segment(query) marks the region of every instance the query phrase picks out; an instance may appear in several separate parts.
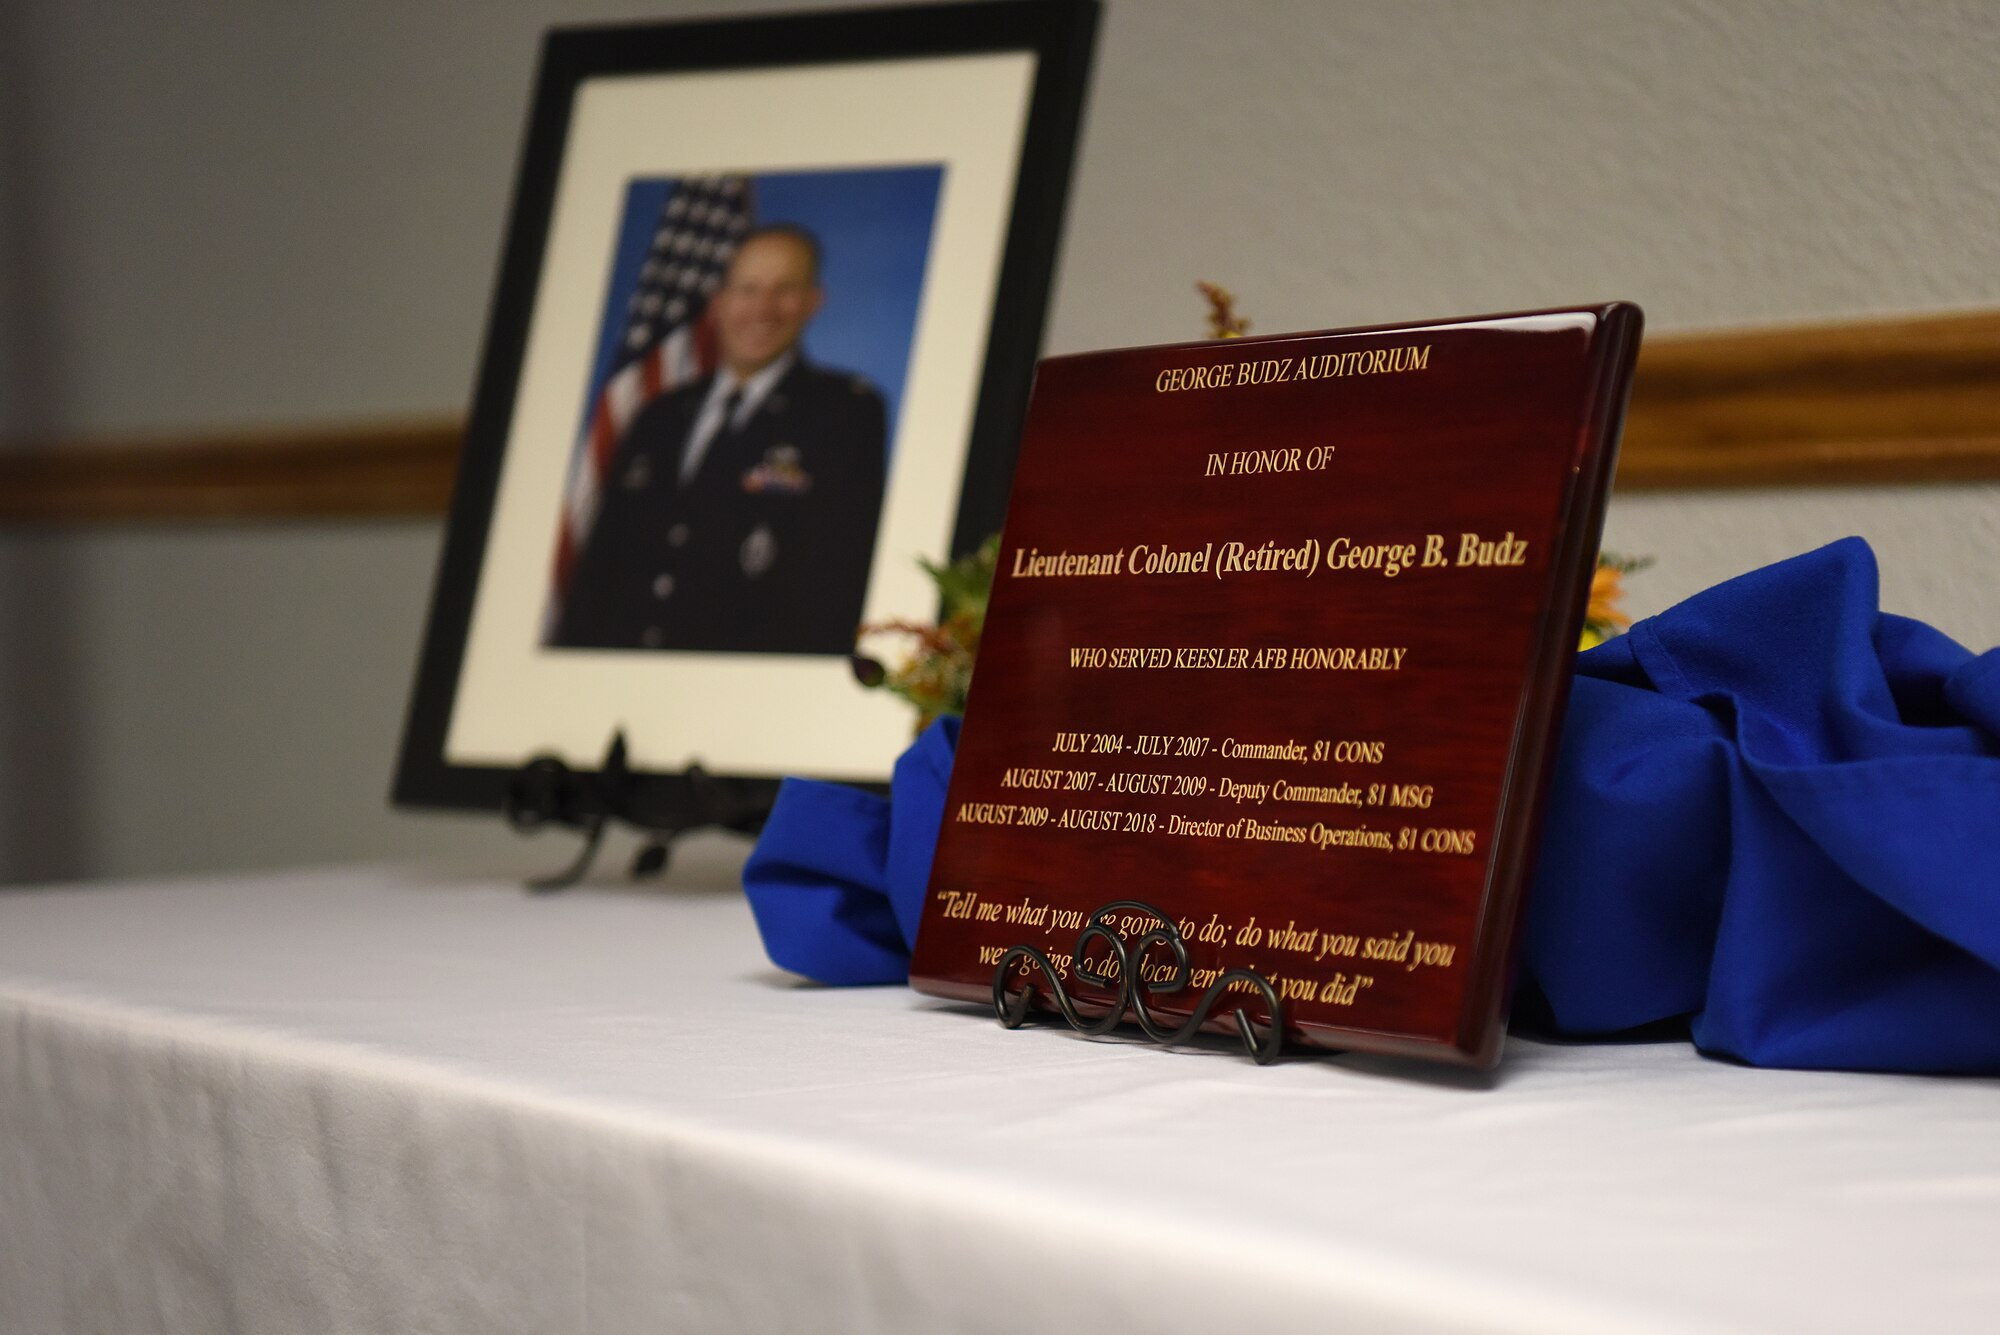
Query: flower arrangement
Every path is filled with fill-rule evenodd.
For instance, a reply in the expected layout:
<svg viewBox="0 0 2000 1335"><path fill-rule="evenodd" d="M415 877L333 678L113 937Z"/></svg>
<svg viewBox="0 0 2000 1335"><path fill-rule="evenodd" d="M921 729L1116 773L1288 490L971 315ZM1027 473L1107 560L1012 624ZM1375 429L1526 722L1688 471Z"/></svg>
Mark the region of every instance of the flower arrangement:
<svg viewBox="0 0 2000 1335"><path fill-rule="evenodd" d="M1207 316L1209 337L1216 339L1241 337L1250 330L1250 321L1235 312L1233 295L1219 285L1199 280L1194 287L1210 303Z"/></svg>
<svg viewBox="0 0 2000 1335"><path fill-rule="evenodd" d="M893 668L872 656L858 652L851 659L856 678L864 687L889 690L918 709L920 730L939 716L962 716L997 563L999 536L988 537L978 550L942 566L919 560L939 592L940 618L936 625L899 621L863 624L862 638L891 634L915 640L909 655Z"/></svg>
<svg viewBox="0 0 2000 1335"><path fill-rule="evenodd" d="M1619 605L1624 595L1623 577L1645 569L1653 563L1652 557L1631 558L1600 551L1594 573L1579 648L1588 650L1621 633L1631 625L1631 618L1624 613Z"/></svg>
<svg viewBox="0 0 2000 1335"><path fill-rule="evenodd" d="M999 535L993 535L975 552L942 566L919 560L939 592L940 618L935 625L902 621L864 624L860 632L863 639L893 634L914 641L908 655L892 668L873 655L857 651L850 661L857 681L868 689L885 689L909 702L918 712L920 729L939 717L963 715L998 559ZM1599 553L1579 648L1587 650L1621 633L1632 621L1619 607L1624 594L1623 577L1649 567L1653 560ZM1210 338L1238 338L1249 331L1250 321L1236 312L1233 295L1219 285L1199 281L1195 287L1208 303L1207 321Z"/></svg>

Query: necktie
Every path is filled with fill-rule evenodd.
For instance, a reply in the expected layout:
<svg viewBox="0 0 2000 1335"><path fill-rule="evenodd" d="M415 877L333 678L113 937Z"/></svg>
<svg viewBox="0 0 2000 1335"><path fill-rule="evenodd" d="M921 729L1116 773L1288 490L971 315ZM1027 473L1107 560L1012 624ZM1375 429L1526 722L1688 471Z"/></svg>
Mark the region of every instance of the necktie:
<svg viewBox="0 0 2000 1335"><path fill-rule="evenodd" d="M701 466L703 460L718 439L735 434L735 418L744 400L744 388L740 384L728 392L721 407L720 418L708 436L695 435L691 438L681 460L679 471L679 482L682 487L690 485Z"/></svg>

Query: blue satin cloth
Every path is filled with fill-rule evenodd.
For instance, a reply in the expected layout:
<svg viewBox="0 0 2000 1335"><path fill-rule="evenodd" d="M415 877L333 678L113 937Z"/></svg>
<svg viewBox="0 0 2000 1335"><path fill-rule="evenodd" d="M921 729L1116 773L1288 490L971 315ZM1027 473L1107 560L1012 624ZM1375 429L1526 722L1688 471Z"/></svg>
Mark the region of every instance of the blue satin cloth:
<svg viewBox="0 0 2000 1335"><path fill-rule="evenodd" d="M840 784L793 778L784 779L772 812L743 872L744 889L769 956L777 966L829 985L906 983L943 811L959 728L959 720L947 717L929 725L895 763L889 799Z"/></svg>
<svg viewBox="0 0 2000 1335"><path fill-rule="evenodd" d="M1918 1071L2000 1072L2000 649L1976 656L1928 625L1877 611L1877 565L1866 543L1850 538L1709 589L1579 658L1529 909L1522 968L1558 1033L1593 1037L1683 1015L1702 1050L1768 1066Z"/></svg>
<svg viewBox="0 0 2000 1335"><path fill-rule="evenodd" d="M1562 1037L1606 1037L1680 1020L1703 1051L1772 1067L2000 1073L2000 649L1976 656L1925 624L1878 611L1876 562L1865 541L1848 539L1713 587L1579 658L1523 937L1520 1012ZM832 984L905 982L957 737L950 721L929 728L898 763L889 800L835 785L789 780L745 872L745 889L774 963Z"/></svg>

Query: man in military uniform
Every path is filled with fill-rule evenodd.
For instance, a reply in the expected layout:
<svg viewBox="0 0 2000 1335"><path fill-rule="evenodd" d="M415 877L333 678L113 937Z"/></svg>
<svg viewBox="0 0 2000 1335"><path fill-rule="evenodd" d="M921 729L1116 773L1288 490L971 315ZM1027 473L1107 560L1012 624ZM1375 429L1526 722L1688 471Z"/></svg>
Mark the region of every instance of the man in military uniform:
<svg viewBox="0 0 2000 1335"><path fill-rule="evenodd" d="M746 233L711 303L719 352L717 373L654 399L633 419L605 475L598 511L570 577L550 644L565 647L830 654L853 651L884 490L885 407L881 395L863 379L807 364L797 341L823 302L817 241L802 228L777 224Z"/></svg>

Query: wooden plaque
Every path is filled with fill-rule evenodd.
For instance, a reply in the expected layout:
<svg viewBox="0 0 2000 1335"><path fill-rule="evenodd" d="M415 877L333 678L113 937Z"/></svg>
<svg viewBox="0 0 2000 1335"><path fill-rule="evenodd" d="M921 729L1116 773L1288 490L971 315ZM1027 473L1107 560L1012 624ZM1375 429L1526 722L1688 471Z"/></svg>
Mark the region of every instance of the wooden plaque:
<svg viewBox="0 0 2000 1335"><path fill-rule="evenodd" d="M912 984L935 995L987 1000L1001 953L1017 943L1041 947L1067 976L1078 931L1107 900L1141 899L1174 918L1191 951L1192 987L1150 999L1161 1015L1186 1014L1221 969L1250 966L1277 984L1292 1040L1490 1066L1499 1056L1523 894L1589 587L1642 318L1636 306L1620 304L1443 322L1123 350L1047 359L1038 370L984 637L914 958Z"/></svg>

